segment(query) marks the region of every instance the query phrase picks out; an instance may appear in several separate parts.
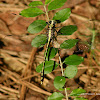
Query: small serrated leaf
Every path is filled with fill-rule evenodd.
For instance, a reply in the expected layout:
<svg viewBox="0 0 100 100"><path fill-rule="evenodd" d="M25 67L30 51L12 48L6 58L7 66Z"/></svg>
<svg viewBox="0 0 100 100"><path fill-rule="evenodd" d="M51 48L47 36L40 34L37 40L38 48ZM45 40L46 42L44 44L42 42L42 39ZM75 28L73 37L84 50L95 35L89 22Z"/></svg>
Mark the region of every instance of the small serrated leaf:
<svg viewBox="0 0 100 100"><path fill-rule="evenodd" d="M64 87L66 81L65 77L61 76L57 76L56 78L55 76L54 83L55 88L59 90L59 91L63 91L64 90L63 86Z"/></svg>
<svg viewBox="0 0 100 100"><path fill-rule="evenodd" d="M21 11L20 14L21 15L25 17L35 17L44 13L41 9L34 7L36 8L28 8Z"/></svg>
<svg viewBox="0 0 100 100"><path fill-rule="evenodd" d="M63 6L67 0L55 0L51 2L48 7L48 11L57 9Z"/></svg>
<svg viewBox="0 0 100 100"><path fill-rule="evenodd" d="M65 40L60 46L60 48L65 49L70 49L75 46L78 41L77 39L67 39L69 40Z"/></svg>
<svg viewBox="0 0 100 100"><path fill-rule="evenodd" d="M62 100L63 97L64 99L64 95L58 92L54 92L51 96L48 97L48 100Z"/></svg>
<svg viewBox="0 0 100 100"><path fill-rule="evenodd" d="M30 3L29 6L31 7L35 7L41 5L42 5L44 4L40 1L34 1Z"/></svg>
<svg viewBox="0 0 100 100"><path fill-rule="evenodd" d="M80 56L73 54L75 55L71 55L64 60L64 63L68 65L78 65L84 61L84 58Z"/></svg>
<svg viewBox="0 0 100 100"><path fill-rule="evenodd" d="M58 32L59 35L71 35L77 30L77 26L75 25L67 25L69 26L65 26L61 28Z"/></svg>
<svg viewBox="0 0 100 100"><path fill-rule="evenodd" d="M43 47L47 41L47 36L43 34L37 36L32 40L31 45L34 47Z"/></svg>
<svg viewBox="0 0 100 100"><path fill-rule="evenodd" d="M64 72L64 75L69 78L73 78L77 73L77 66L73 65L68 65L70 66L67 66Z"/></svg>
<svg viewBox="0 0 100 100"><path fill-rule="evenodd" d="M46 74L51 73L55 68L56 70L56 68L58 65L55 61L51 60L50 61L46 61L45 63L44 74ZM42 63L36 67L36 71L39 73L43 72L42 71L43 63Z"/></svg>
<svg viewBox="0 0 100 100"><path fill-rule="evenodd" d="M70 96L78 96L83 93L86 93L86 90L79 88L78 89L74 89L70 94Z"/></svg>
<svg viewBox="0 0 100 100"><path fill-rule="evenodd" d="M53 20L60 20L58 21L62 22L68 19L71 13L71 12L70 8L67 8L63 9L59 11L54 15Z"/></svg>
<svg viewBox="0 0 100 100"><path fill-rule="evenodd" d="M46 25L46 21L42 20L37 20L35 21L29 25L29 26L27 30L28 32L34 34L34 33L38 33L44 29L47 24Z"/></svg>

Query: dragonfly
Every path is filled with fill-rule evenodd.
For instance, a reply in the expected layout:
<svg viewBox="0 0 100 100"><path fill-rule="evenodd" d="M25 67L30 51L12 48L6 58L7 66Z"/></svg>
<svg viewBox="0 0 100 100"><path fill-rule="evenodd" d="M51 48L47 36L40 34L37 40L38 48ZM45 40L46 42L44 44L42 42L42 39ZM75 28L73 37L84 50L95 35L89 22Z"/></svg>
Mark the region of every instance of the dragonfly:
<svg viewBox="0 0 100 100"><path fill-rule="evenodd" d="M48 50L51 40L53 43L53 41L55 37L55 32L58 32L54 29L56 28L55 25L57 22L58 21L52 20L48 22L47 21L48 27L47 31L48 30L47 34L48 40L45 52L44 60L41 74L41 84L42 84L44 79L44 75L45 63Z"/></svg>

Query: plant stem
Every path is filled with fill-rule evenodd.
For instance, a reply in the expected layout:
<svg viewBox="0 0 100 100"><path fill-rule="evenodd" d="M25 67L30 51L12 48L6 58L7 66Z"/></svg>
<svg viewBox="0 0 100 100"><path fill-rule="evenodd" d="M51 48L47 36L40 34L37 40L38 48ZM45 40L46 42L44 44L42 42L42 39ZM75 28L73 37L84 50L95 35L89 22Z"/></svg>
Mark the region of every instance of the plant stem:
<svg viewBox="0 0 100 100"><path fill-rule="evenodd" d="M61 70L62 72L62 76L64 76L63 68L63 64L61 60L61 58L59 52L59 48L58 50L59 58ZM68 100L68 98L67 89L65 87L65 93L66 97L65 95L66 99L67 100Z"/></svg>
<svg viewBox="0 0 100 100"><path fill-rule="evenodd" d="M93 54L94 48L94 44L96 33L94 29L92 31L92 37L91 50Z"/></svg>
<svg viewBox="0 0 100 100"><path fill-rule="evenodd" d="M66 100L68 100L68 98L67 89L65 87L65 90Z"/></svg>
<svg viewBox="0 0 100 100"><path fill-rule="evenodd" d="M48 10L47 12L46 5L44 3L43 5L45 12L45 13L47 17L48 21L50 20L48 14ZM39 0L42 2L44 0Z"/></svg>
<svg viewBox="0 0 100 100"><path fill-rule="evenodd" d="M61 70L62 72L62 76L64 76L63 67L63 66L59 52L59 51L58 49L59 58ZM46 7L45 3L43 6L45 10L45 11L48 21L50 20L48 14L48 12L46 8ZM65 90L66 100L68 100L68 98L67 89L65 87Z"/></svg>
<svg viewBox="0 0 100 100"><path fill-rule="evenodd" d="M45 11L48 21L50 20L48 14L48 12L45 5L43 6L45 10Z"/></svg>
<svg viewBox="0 0 100 100"><path fill-rule="evenodd" d="M59 61L60 61L61 72L62 71L62 76L64 76L64 72L63 72L63 65L62 65L61 57L60 57L60 54L59 54ZM59 53L59 52L58 52Z"/></svg>

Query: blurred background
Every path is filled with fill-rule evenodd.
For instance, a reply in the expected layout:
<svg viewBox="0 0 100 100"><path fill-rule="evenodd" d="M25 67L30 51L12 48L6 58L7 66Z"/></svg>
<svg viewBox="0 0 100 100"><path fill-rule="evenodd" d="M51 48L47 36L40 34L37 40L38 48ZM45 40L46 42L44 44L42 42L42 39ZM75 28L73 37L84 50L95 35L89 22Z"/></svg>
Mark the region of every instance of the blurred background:
<svg viewBox="0 0 100 100"><path fill-rule="evenodd" d="M58 90L54 89L53 82L55 76L61 75L60 69L59 66L56 70L49 74L45 76L44 83L42 86L40 83L40 74L35 71L37 65L39 65L43 60L44 53L46 46L42 48L35 48L31 46L31 42L34 37L40 34L44 34L46 30L45 28L42 32L33 35L29 33L28 33L27 29L28 27L33 21L38 20L47 20L45 15L41 15L33 18L26 18L22 16L18 15L20 14L18 13L24 9L28 8L28 4L33 1L39 1L37 0L0 0L0 100L19 100L17 99L24 100L44 100L54 92ZM84 62L78 66L78 72L74 79L66 79L66 87L70 88L69 92L68 90L68 95L73 89L77 89L79 87L84 89L89 93L95 93L92 95L83 95L83 97L87 98L90 100L100 100L100 0L67 0L66 4L62 7L61 8L56 10L57 11L51 11L49 12L49 16L52 20L54 13L64 8L71 8L72 13L69 19L58 25L58 27L69 25L77 25L78 29L73 35L69 36L58 36L57 38L59 44L61 44L64 40L69 39L79 39L79 41L76 46L71 49L65 50L61 50L60 53L62 60L70 55L75 54L84 57ZM55 60L58 61L58 55L56 55ZM44 10L42 6L38 7L42 10ZM57 45L55 42L54 44L55 48ZM69 100L73 100L72 96ZM46 0L42 0L43 2Z"/></svg>

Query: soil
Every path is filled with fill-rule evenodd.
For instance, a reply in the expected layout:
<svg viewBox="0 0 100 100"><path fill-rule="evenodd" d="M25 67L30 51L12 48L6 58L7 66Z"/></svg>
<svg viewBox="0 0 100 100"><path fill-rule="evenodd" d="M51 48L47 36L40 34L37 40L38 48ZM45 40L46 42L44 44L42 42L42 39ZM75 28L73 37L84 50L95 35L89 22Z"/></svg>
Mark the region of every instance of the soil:
<svg viewBox="0 0 100 100"><path fill-rule="evenodd" d="M38 20L47 20L45 15L41 15L33 18L26 18L22 16L19 15L19 12L24 9L28 8L28 4L33 0L0 0L0 100L47 100L48 96L49 96L54 92L59 91L54 87L53 82L55 76L61 76L61 71L59 66L58 68L51 73L46 75L42 86L40 83L41 78L39 73L36 72L36 66L43 62L44 53L46 46L46 45L42 48L36 48L31 46L31 42L34 37L40 34L41 34L45 33L45 29L41 32L37 34L32 34L28 33L27 29L28 27L33 21ZM72 79L66 79L66 83L65 87L70 88L70 90L68 90L68 95L70 94L73 89L81 88L85 89L87 94L82 95L82 97L84 97L88 99L89 100L100 100L100 47L100 0L67 0L66 4L62 7L61 8L56 10L57 11L50 11L49 13L49 17L52 18L55 12L66 7L71 8L72 13L69 19L58 25L58 27L62 26L71 25L77 25L78 29L73 35L69 36L57 36L58 44L61 44L64 40L69 39L79 39L79 41L76 46L71 49L64 50L60 50L60 55L62 59L62 60L69 56L73 54L84 57L84 62L78 66L78 72L76 76ZM96 35L94 39L94 43L92 43L93 37L92 39L93 34L97 34ZM57 62L58 60L58 55L54 58ZM74 100L74 97L70 97L69 100ZM54 41L54 47L57 47L57 45ZM90 48L89 45L93 45L93 48ZM40 9L44 10L41 6ZM86 41L89 44L85 44Z"/></svg>

